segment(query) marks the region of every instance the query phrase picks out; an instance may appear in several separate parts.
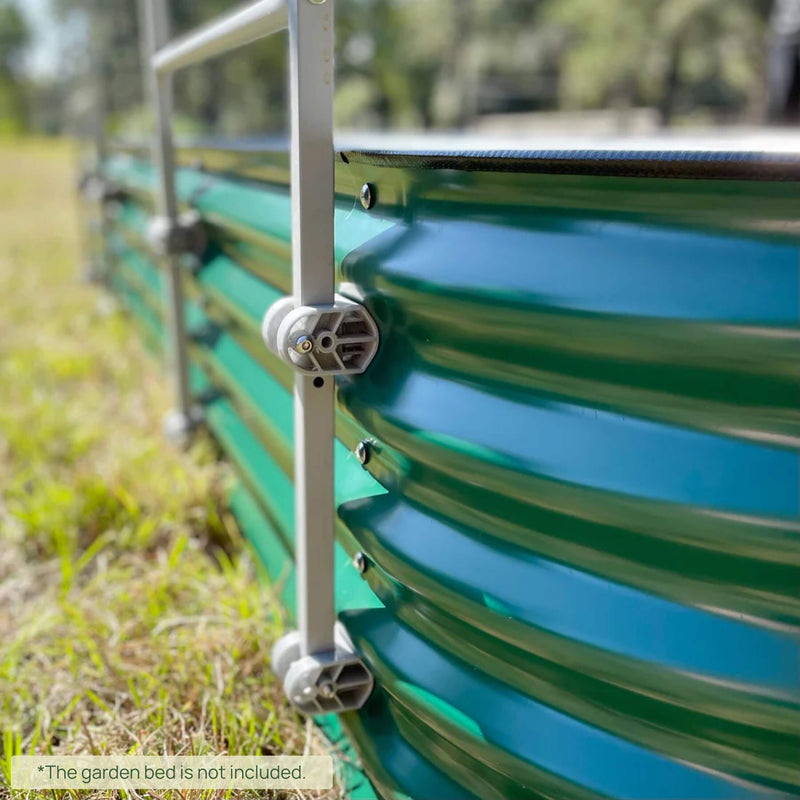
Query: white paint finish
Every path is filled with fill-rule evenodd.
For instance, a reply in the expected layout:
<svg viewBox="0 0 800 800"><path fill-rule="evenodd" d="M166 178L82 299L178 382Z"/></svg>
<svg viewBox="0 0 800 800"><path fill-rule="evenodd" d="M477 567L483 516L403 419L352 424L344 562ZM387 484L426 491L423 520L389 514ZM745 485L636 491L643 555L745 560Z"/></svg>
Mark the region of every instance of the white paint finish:
<svg viewBox="0 0 800 800"><path fill-rule="evenodd" d="M159 174L158 213L172 225L177 221L178 207L175 186L175 157L172 124L173 104L172 79L170 75L160 76L151 68L150 73L150 92L154 102L156 114L156 135L154 147L154 158ZM170 255L165 258L168 271L168 313L172 370L175 387L176 410L187 422L191 417L191 399L188 374L188 358L185 327L183 287L177 255ZM166 0L146 0L145 12L147 43L153 54L169 40L169 20Z"/></svg>
<svg viewBox="0 0 800 800"><path fill-rule="evenodd" d="M262 0L216 20L168 44L164 42L153 55L152 62L155 71L160 74L168 74L191 65L200 63L258 40L286 28L288 23L286 0Z"/></svg>
<svg viewBox="0 0 800 800"><path fill-rule="evenodd" d="M174 221L177 209L174 184L174 147L171 127L172 99L171 75L176 70L200 62L280 30L288 24L291 85L291 180L293 295L298 305L324 305L334 303L335 272L334 249L333 81L333 1L287 0L263 0L214 22L168 45L164 0L148 0L148 27L151 37L153 94L157 98L158 130L156 157L161 178L160 212ZM302 656L334 650L334 596L333 573L334 539L334 379L329 376L298 375L295 380L295 507L297 594L297 612ZM186 364L185 338L182 334L182 295L175 257L170 259L171 312L176 323L174 340L177 371ZM188 404L188 392L182 378L178 378L179 394Z"/></svg>
<svg viewBox="0 0 800 800"><path fill-rule="evenodd" d="M333 1L315 5L307 0L289 0L291 115L291 175L293 294L299 305L331 304L334 299L335 269L334 260L333 73ZM295 511L297 590L297 614L302 656L334 649L334 587L333 583L334 513L333 449L334 435L334 379L299 375L295 376ZM323 379L322 387L313 385Z"/></svg>

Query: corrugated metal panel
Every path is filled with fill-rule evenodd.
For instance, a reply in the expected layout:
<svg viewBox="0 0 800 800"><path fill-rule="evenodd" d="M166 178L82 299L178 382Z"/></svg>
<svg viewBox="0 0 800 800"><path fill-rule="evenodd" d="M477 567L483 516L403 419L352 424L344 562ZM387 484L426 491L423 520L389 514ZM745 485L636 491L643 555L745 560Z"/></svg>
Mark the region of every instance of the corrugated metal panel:
<svg viewBox="0 0 800 800"><path fill-rule="evenodd" d="M535 174L520 161L511 172L429 168L426 161L346 155L337 166L337 254L341 280L361 294L381 326L382 350L366 375L339 386L337 606L374 673L379 687L365 709L342 719L376 788L383 797L736 798L792 796L800 790L800 659L798 655L800 500L800 250L798 243L799 184ZM282 157L213 151L202 154L211 172L183 168L179 176L180 196L202 212L213 235L208 257L190 283L195 363L217 394L206 393L209 422L240 469L245 487L237 503L272 578L285 580L284 601L293 607L290 376L261 343L258 328L265 307L289 289L289 203ZM154 176L146 162L119 154L106 167L131 195L115 219L115 281L145 319L157 312L158 280L143 255L141 235ZM365 213L354 199L365 180L375 185L379 204ZM362 437L374 440L373 457L364 471L350 452ZM348 560L359 549L371 565L362 580Z"/></svg>

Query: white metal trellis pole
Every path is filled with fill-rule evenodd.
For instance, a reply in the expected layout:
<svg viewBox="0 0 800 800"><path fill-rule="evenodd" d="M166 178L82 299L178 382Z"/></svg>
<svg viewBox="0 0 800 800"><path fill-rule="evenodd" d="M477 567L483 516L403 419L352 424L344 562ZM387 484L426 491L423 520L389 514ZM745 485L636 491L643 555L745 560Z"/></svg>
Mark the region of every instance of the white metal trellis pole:
<svg viewBox="0 0 800 800"><path fill-rule="evenodd" d="M150 75L150 90L156 115L156 137L154 147L154 157L159 177L158 214L163 217L171 230L177 225L178 210L175 186L175 163L172 124L173 102L172 74L159 74L151 62ZM192 411L189 387L188 364L184 312L183 291L178 254L170 253L166 255L168 286L168 314L171 357L176 403L177 427L187 431L192 425ZM166 44L169 38L169 18L166 0L145 0L146 33L148 48L151 58Z"/></svg>
<svg viewBox="0 0 800 800"><path fill-rule="evenodd" d="M105 187L105 181L101 180L107 153L105 134L106 91L104 69L104 62L100 54L96 50L90 55L92 83L91 129L90 134L94 152L91 170L98 180L101 187ZM97 218L97 228L91 237L90 278L103 281L108 281L111 263L111 254L108 244L108 226L102 190L98 198Z"/></svg>
<svg viewBox="0 0 800 800"><path fill-rule="evenodd" d="M241 8L198 29L185 36L162 47L152 60L152 65L159 74L171 73L183 68L200 63L214 57L224 54L277 32L287 27L287 9L284 0L259 0L251 5Z"/></svg>
<svg viewBox="0 0 800 800"><path fill-rule="evenodd" d="M332 124L333 112L333 0L289 0L291 111L291 173L293 294L300 306L331 304L334 300L335 275L334 252L334 180ZM295 508L297 591L297 614L302 656L334 650L334 590L333 577L334 519L333 451L334 434L334 376L318 377L298 373L295 378Z"/></svg>
<svg viewBox="0 0 800 800"><path fill-rule="evenodd" d="M156 104L158 128L156 155L161 177L160 210L171 231L179 224L174 183L174 157L171 124L172 103L170 75L174 72L281 30L288 22L291 87L291 188L293 297L279 300L266 313L263 330L268 346L295 367L295 510L298 630L287 634L273 647L273 663L292 702L305 713L338 712L363 706L375 682L341 626L335 629L334 580L334 423L335 375L364 372L378 347L378 329L367 311L356 302L335 296L333 100L334 0L260 0L212 22L171 43L166 43L167 25L163 0L150 0L147 7L152 91ZM181 284L176 256L170 256L171 307L180 410L191 423L186 371L186 350L183 329Z"/></svg>

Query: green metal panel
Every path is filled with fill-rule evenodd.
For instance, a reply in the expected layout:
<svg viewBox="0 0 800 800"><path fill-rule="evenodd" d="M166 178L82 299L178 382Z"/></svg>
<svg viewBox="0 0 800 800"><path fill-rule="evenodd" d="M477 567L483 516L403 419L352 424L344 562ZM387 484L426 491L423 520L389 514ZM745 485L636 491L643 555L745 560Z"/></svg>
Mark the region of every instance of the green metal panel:
<svg viewBox="0 0 800 800"><path fill-rule="evenodd" d="M345 153L337 164L336 252L340 281L362 292L381 329L381 351L366 375L338 384L336 482L338 511L337 608L376 677L377 689L365 708L340 720L378 793L385 797L446 798L745 798L790 796L800 791L799 550L800 183L742 180L759 172L722 159L697 166L654 155L593 168L590 155L560 164L536 155L490 159ZM290 612L293 606L292 432L289 372L260 344L259 318L274 299L289 290L290 221L285 158L256 152L186 151L185 164L202 154L207 170L180 169L178 191L207 220L212 242L200 268L186 273L196 386L207 400L207 419L243 476L233 505ZM114 284L150 328L157 313L159 282L141 241L155 178L146 160L120 153L105 169L130 194L113 222ZM379 203L366 213L355 199L363 182L373 183ZM373 440L372 457L364 470L351 452L363 437ZM371 565L362 579L349 560L360 549Z"/></svg>

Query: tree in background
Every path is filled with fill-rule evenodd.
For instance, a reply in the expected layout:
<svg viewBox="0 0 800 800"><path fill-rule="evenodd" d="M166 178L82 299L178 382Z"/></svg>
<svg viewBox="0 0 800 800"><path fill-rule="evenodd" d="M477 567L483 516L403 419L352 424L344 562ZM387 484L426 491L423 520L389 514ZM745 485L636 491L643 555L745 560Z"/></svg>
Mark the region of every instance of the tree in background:
<svg viewBox="0 0 800 800"><path fill-rule="evenodd" d="M30 39L30 33L24 17L16 5L8 0L0 0L0 133L20 133L27 128L27 111L24 89L20 75L20 60Z"/></svg>
<svg viewBox="0 0 800 800"><path fill-rule="evenodd" d="M343 0L337 8L337 123L344 128L385 127L463 128L484 111L503 110L504 104L519 104L528 109L546 105L553 98L545 82L551 73L551 35L536 25L536 15L542 0Z"/></svg>
<svg viewBox="0 0 800 800"><path fill-rule="evenodd" d="M337 0L337 91L335 109L337 127L349 129L460 128L476 125L483 115L502 115L568 109L615 109L623 121L629 108L644 108L664 126L687 123L723 123L758 119L763 109L766 23L773 0ZM176 75L176 127L180 133L234 136L284 133L287 122L286 33ZM151 129L151 118L143 100L137 0L51 0L60 15L85 20L83 50L65 55L65 74L72 68L97 75L113 130L140 136ZM231 0L169 0L174 36L230 10Z"/></svg>
<svg viewBox="0 0 800 800"><path fill-rule="evenodd" d="M708 109L718 121L727 121L743 108L753 111L764 97L764 61L766 26L771 0L602 0L550 0L542 15L542 23L560 26L564 37L561 58L561 101L568 108L583 108L649 106L657 110L661 126L670 126L678 112L690 114L700 108Z"/></svg>
<svg viewBox="0 0 800 800"><path fill-rule="evenodd" d="M240 53L214 59L178 74L175 78L176 129L183 134L241 135L244 130L284 129L286 117L286 34L257 43ZM138 0L52 0L56 12L62 20L79 18L84 20L83 52L66 55L70 65L79 64L78 72L93 75L93 91L98 93L113 132L128 135L139 136L150 130L152 120L145 102ZM173 37L232 9L230 0L170 0L168 4Z"/></svg>

